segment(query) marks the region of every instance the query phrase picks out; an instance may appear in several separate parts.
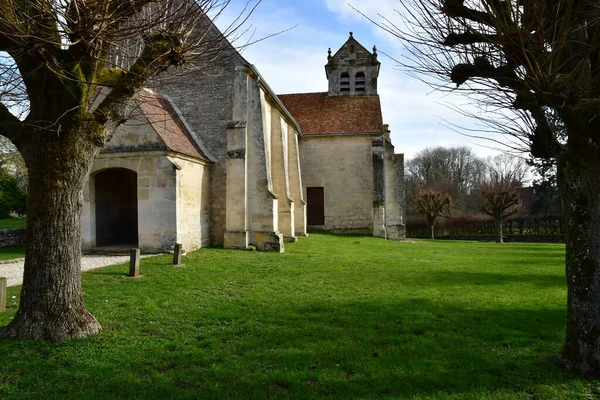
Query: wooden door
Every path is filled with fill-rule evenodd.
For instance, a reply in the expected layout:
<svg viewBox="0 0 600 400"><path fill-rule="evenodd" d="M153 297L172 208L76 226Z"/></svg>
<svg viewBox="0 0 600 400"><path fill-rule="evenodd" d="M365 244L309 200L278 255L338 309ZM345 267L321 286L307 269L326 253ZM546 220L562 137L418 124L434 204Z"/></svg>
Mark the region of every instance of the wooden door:
<svg viewBox="0 0 600 400"><path fill-rule="evenodd" d="M98 173L95 178L96 237L96 246L130 246L137 247L138 241L138 218L137 195L137 174L133 171L121 168L115 168Z"/></svg>
<svg viewBox="0 0 600 400"><path fill-rule="evenodd" d="M324 200L324 187L307 187L307 225L325 225Z"/></svg>

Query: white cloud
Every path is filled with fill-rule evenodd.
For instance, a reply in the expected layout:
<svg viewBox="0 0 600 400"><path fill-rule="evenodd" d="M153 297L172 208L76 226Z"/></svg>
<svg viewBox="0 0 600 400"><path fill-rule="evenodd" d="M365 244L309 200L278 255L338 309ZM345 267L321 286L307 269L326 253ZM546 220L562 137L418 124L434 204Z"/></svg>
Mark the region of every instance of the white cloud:
<svg viewBox="0 0 600 400"><path fill-rule="evenodd" d="M377 26L366 18L367 17L377 23L382 23L384 18L394 25L401 26L404 24L401 14L402 6L400 0L371 0L367 1L353 0L325 0L326 5L329 10L337 15L338 18L347 22L358 23L369 27L372 35L382 41L377 46L391 54L399 52L403 47L399 39Z"/></svg>
<svg viewBox="0 0 600 400"><path fill-rule="evenodd" d="M372 0L368 1L350 0L316 0L324 3L334 15L320 15L321 20L336 18L342 21L332 29L331 24L315 23L311 15L300 15L289 3L272 0L265 2L250 22L258 28L255 37L262 37L298 25L294 29L250 46L243 53L244 57L257 68L276 93L325 92L328 88L324 67L327 61L327 48L331 47L334 52L345 42L349 30L353 30L357 39L369 49L373 45L395 57L400 57L399 41L375 26L347 5L349 1L366 14L373 16L378 12L391 18L399 5L398 0ZM393 140L397 152L405 153L407 160L426 147L436 146L469 145L480 155L488 155L495 152L482 146L496 146L492 143L463 136L444 125L444 119L462 127L473 126L473 121L440 104L450 102L458 106L466 102L463 97L443 95L432 91L429 87L395 68L395 62L380 54L381 72L379 79L379 92L381 99L384 122L390 125Z"/></svg>
<svg viewBox="0 0 600 400"><path fill-rule="evenodd" d="M368 16L375 16L378 14L389 16L394 14L399 5L399 0L371 0L367 1L351 0L325 0L328 9L336 14L341 18L348 19L363 20L364 18L355 9Z"/></svg>

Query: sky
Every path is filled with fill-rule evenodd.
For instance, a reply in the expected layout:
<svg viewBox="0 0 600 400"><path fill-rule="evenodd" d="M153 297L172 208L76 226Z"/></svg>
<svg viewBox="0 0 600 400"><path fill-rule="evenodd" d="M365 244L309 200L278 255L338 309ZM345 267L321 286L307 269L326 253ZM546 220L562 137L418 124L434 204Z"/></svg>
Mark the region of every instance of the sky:
<svg viewBox="0 0 600 400"><path fill-rule="evenodd" d="M469 145L479 156L499 155L498 145L488 140L470 138L449 127L453 124L462 127L474 127L475 121L461 115L447 106L462 107L467 101L461 97L433 91L430 87L401 70L394 59L401 60L403 56L403 45L399 40L375 25L351 8L349 4L376 20L380 20L377 14L384 15L392 21L401 21L396 11L400 5L399 0L263 0L248 21L251 30L244 39L256 40L281 32L251 45L243 50L242 55L256 67L276 94L316 92L326 92L328 87L324 66L327 61L328 47L335 53L349 37L349 32L353 32L354 38L370 51L376 44L381 68L377 89L381 99L384 123L389 124L396 153L404 153L407 160L426 147ZM233 0L226 13L216 24L221 28L232 16L237 14L245 0ZM502 142L502 136L489 136ZM242 40L235 45L244 44Z"/></svg>

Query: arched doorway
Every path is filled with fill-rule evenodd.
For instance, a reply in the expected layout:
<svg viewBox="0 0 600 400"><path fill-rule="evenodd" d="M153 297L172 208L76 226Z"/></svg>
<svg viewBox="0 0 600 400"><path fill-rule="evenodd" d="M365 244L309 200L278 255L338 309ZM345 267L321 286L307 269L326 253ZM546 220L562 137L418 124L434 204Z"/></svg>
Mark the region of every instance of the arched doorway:
<svg viewBox="0 0 600 400"><path fill-rule="evenodd" d="M95 177L95 206L96 228L96 246L117 246L138 247L138 212L137 189L137 172L122 168L115 168L100 172Z"/></svg>

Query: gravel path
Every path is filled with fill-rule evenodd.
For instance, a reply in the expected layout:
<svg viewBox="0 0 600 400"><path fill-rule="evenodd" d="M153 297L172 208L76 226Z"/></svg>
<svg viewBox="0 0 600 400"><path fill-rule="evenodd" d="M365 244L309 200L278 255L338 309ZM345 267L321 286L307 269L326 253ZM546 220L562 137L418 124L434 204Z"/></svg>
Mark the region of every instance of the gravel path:
<svg viewBox="0 0 600 400"><path fill-rule="evenodd" d="M111 265L128 263L130 258L127 254L126 256L120 255L84 255L82 258L82 271L85 271L99 268ZM0 264L0 277L7 277L7 286L14 286L22 284L24 262L22 258L20 261L2 264ZM149 256L150 255L143 255L142 258Z"/></svg>

